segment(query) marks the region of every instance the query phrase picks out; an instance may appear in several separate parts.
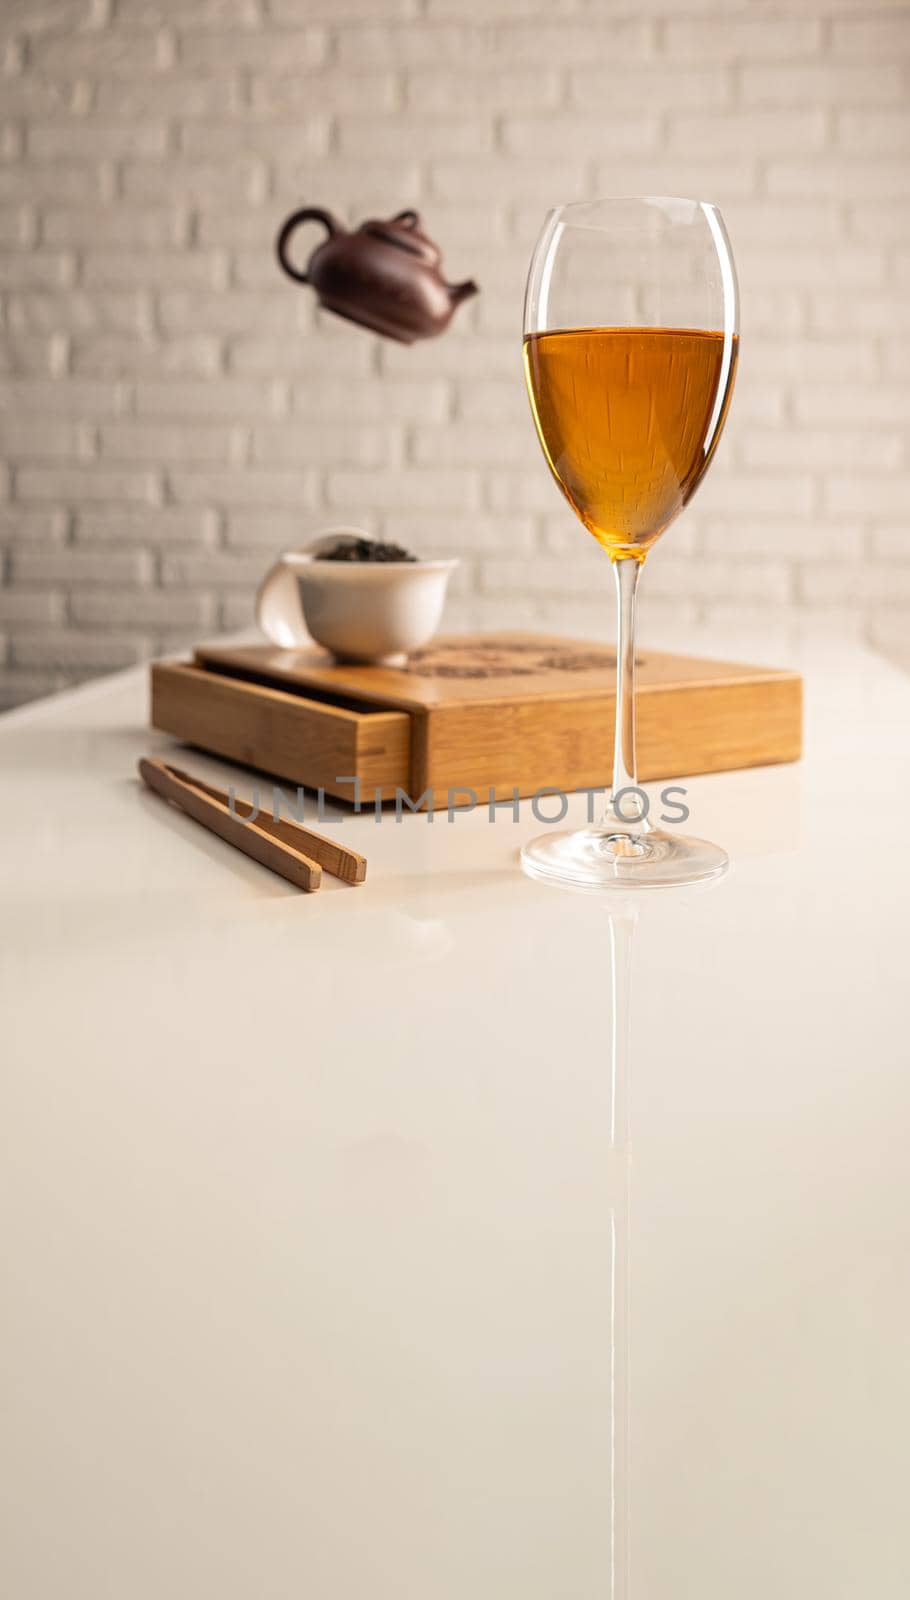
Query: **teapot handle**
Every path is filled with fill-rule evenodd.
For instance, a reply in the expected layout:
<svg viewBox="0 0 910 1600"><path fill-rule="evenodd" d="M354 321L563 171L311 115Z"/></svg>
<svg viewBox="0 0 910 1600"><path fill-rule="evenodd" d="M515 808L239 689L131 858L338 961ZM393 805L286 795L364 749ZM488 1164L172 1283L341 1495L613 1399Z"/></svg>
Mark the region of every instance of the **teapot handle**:
<svg viewBox="0 0 910 1600"><path fill-rule="evenodd" d="M276 247L279 264L288 276L300 283L308 283L307 273L296 268L288 258L287 251L291 236L299 225L310 220L322 223L326 227L329 238L342 230L331 215L323 209L316 207L306 207L292 214L283 225L278 236Z"/></svg>

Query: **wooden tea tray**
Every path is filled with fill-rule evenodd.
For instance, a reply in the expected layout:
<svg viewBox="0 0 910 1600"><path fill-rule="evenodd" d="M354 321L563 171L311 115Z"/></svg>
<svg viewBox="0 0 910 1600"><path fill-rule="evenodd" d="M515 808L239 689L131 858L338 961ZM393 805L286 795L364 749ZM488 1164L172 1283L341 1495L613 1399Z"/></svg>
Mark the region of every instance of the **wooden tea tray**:
<svg viewBox="0 0 910 1600"><path fill-rule="evenodd" d="M532 795L539 790L602 787L610 783L615 683L615 652L577 640L524 633L439 638L399 668L338 664L319 650L285 650L266 644L199 648L191 662L162 662L152 666L152 724L180 739L288 782L353 801L356 774L363 803L394 798L396 788L444 807L451 789L472 788L480 800ZM793 760L801 754L802 683L795 673L648 651L639 658L636 693L639 777L643 782Z"/></svg>

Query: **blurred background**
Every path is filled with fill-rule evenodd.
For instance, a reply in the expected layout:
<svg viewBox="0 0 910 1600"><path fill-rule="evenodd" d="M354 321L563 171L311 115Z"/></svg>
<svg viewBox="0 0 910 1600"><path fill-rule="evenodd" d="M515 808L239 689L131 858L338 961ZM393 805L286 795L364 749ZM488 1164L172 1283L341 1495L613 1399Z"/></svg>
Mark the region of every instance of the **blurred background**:
<svg viewBox="0 0 910 1600"><path fill-rule="evenodd" d="M726 433L704 488L649 561L642 593L644 639L654 645L704 623L728 647L757 630L779 663L807 632L858 638L910 656L910 5L880 0L121 0L2 0L0 14L0 705L8 706L250 620L255 584L272 557L329 523L353 522L427 553L462 557L447 617L449 627L544 627L604 637L613 629L609 566L550 481L528 414L520 362L521 303L530 250L548 206L605 193L681 193L721 204L736 254L742 293L741 369ZM313 295L284 279L274 260L274 235L287 212L311 202L354 222L417 206L453 280L473 275L483 289L439 339L403 348L316 311Z"/></svg>

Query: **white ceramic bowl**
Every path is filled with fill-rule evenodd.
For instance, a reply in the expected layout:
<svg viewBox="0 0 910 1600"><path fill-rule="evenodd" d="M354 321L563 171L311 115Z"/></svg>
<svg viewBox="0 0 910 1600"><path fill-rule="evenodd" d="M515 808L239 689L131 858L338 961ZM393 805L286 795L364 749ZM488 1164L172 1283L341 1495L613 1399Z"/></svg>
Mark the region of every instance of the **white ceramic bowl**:
<svg viewBox="0 0 910 1600"><path fill-rule="evenodd" d="M439 560L404 562L348 562L317 559L319 551L333 547L341 537L369 538L355 529L330 529L299 550L285 553L266 575L257 594L256 615L259 628L275 645L296 649L315 640L341 660L401 664L409 654L430 640L439 626L449 577L458 560Z"/></svg>

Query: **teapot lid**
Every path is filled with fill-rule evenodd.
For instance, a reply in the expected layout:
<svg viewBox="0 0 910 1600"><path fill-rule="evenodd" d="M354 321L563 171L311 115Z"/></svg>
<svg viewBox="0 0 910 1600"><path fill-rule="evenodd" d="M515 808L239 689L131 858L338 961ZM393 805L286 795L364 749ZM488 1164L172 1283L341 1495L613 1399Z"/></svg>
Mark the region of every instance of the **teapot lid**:
<svg viewBox="0 0 910 1600"><path fill-rule="evenodd" d="M359 231L409 253L429 264L437 264L441 258L440 250L420 229L420 218L415 210L404 210L388 221L375 219L363 223Z"/></svg>

